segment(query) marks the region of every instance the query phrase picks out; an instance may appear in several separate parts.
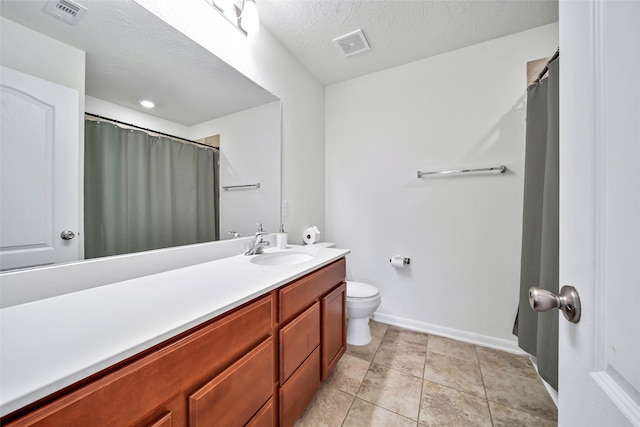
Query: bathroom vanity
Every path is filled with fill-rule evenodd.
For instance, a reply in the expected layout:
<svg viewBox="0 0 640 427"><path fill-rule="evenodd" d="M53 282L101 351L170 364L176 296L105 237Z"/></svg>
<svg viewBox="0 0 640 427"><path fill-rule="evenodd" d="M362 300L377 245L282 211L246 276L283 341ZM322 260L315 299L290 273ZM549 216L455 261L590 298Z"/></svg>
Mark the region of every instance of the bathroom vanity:
<svg viewBox="0 0 640 427"><path fill-rule="evenodd" d="M242 255L3 309L3 350L2 383L3 425L10 426L151 426L158 427L232 425L269 426L293 426L346 349L346 320L345 249L309 248L314 259L291 265L259 265ZM40 326L34 322L12 329L18 316L30 316L31 306L39 304ZM56 317L46 318L47 310L57 303ZM52 331L66 323L70 330ZM32 342L39 333L41 342Z"/></svg>

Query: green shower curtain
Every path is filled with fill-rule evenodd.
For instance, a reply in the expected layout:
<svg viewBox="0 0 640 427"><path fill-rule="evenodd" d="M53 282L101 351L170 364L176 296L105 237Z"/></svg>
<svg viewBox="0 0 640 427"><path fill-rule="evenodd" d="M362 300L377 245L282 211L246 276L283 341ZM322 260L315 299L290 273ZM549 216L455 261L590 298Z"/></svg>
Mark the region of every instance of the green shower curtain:
<svg viewBox="0 0 640 427"><path fill-rule="evenodd" d="M518 345L524 350L537 358L538 369L542 378L554 388L558 389L558 323L559 309L541 313L533 311L529 305L528 291L531 286L537 286L557 294L559 289L559 115L559 60L555 59L548 65L549 71L548 77L529 86L527 96L527 113L522 243L520 293L517 326Z"/></svg>
<svg viewBox="0 0 640 427"><path fill-rule="evenodd" d="M217 150L180 142L169 138L154 136L142 131L122 128L111 123L85 120L85 187L84 192L85 224L84 228L85 258L91 258L128 253L215 240L219 238L218 223L219 219L218 192L216 182L218 158Z"/></svg>

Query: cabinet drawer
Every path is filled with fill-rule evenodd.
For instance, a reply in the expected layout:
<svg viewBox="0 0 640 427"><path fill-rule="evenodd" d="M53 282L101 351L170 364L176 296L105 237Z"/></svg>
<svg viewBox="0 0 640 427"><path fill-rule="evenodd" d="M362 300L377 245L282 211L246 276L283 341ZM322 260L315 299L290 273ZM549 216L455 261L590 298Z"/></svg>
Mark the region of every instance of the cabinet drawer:
<svg viewBox="0 0 640 427"><path fill-rule="evenodd" d="M273 404L273 398L271 398L263 407L246 425L246 427L272 427L276 425L274 417L275 417L274 409Z"/></svg>
<svg viewBox="0 0 640 427"><path fill-rule="evenodd" d="M293 426L303 413L307 406L314 396L321 384L320 379L320 351L318 347L314 351L300 367L280 389L280 425L286 427Z"/></svg>
<svg viewBox="0 0 640 427"><path fill-rule="evenodd" d="M172 427L172 416L171 412L167 412L162 416L158 419L148 425L148 427Z"/></svg>
<svg viewBox="0 0 640 427"><path fill-rule="evenodd" d="M342 258L323 268L304 277L285 287L279 291L279 320L283 323L297 315L329 291L338 284L344 280L346 259Z"/></svg>
<svg viewBox="0 0 640 427"><path fill-rule="evenodd" d="M291 375L320 343L320 310L319 303L316 303L293 320L285 327L280 330L280 384L284 384Z"/></svg>
<svg viewBox="0 0 640 427"><path fill-rule="evenodd" d="M186 333L180 338L89 383L12 422L2 424L9 426L116 426L131 425L165 403L169 397L185 392L204 378L210 378L271 335L273 326L273 298L269 295L208 324ZM272 381L274 373L272 367L269 371Z"/></svg>
<svg viewBox="0 0 640 427"><path fill-rule="evenodd" d="M190 426L197 427L207 427L215 425L230 426L244 426L260 409L272 395L273 389L273 338L271 337L189 397L189 412Z"/></svg>

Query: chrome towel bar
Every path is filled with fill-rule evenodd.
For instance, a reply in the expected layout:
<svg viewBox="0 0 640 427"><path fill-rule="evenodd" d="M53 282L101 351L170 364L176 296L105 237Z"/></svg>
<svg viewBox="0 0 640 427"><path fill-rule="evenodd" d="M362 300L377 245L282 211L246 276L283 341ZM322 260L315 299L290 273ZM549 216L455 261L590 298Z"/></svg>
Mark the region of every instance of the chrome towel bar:
<svg viewBox="0 0 640 427"><path fill-rule="evenodd" d="M237 185L225 186L221 187L225 190L244 189L254 188L256 189L260 188L260 183L255 183L257 184Z"/></svg>
<svg viewBox="0 0 640 427"><path fill-rule="evenodd" d="M468 169L451 170L435 171L417 171L417 178L422 178L426 176L441 175L450 175L467 173L474 172L482 172L501 173L505 173L507 167L503 165L500 166L484 168Z"/></svg>

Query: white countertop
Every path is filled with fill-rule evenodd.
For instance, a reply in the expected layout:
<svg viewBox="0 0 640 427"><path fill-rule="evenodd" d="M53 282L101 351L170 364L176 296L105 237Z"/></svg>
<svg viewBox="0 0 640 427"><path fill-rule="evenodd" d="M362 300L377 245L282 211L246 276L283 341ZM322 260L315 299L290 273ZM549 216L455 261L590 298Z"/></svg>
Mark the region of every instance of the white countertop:
<svg viewBox="0 0 640 427"><path fill-rule="evenodd" d="M306 252L315 255L312 260L293 265L273 266L260 266L250 262L251 256L240 255L183 268L0 309L0 415L5 415L153 346L346 255L348 250L309 245L290 247L287 251ZM267 248L266 253L275 251Z"/></svg>

